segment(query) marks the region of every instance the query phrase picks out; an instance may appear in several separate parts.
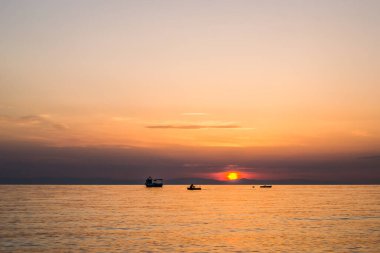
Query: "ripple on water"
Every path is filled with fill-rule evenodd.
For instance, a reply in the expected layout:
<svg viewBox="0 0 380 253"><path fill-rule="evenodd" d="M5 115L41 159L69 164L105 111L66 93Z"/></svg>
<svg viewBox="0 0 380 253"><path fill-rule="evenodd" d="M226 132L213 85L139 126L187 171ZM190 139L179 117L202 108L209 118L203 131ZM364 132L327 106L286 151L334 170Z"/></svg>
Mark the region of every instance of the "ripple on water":
<svg viewBox="0 0 380 253"><path fill-rule="evenodd" d="M184 186L166 186L162 189L152 190L137 186L0 186L0 251L9 252L52 252L56 251L115 252L145 252L149 251L162 252L257 252L378 252L380 233L380 210L379 206L380 186L322 186L278 186L266 191L248 189L249 186L207 186L207 191L193 192L189 193Z"/></svg>

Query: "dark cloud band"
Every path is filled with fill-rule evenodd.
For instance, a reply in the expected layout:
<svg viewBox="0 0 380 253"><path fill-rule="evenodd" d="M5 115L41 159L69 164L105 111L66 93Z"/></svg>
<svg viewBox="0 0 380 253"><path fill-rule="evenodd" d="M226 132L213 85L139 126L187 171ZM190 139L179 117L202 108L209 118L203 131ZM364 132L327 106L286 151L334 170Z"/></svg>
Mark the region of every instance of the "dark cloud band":
<svg viewBox="0 0 380 253"><path fill-rule="evenodd" d="M157 129L206 129L211 128L224 129L237 128L241 128L241 126L235 125L148 125L150 126L146 126L146 128Z"/></svg>

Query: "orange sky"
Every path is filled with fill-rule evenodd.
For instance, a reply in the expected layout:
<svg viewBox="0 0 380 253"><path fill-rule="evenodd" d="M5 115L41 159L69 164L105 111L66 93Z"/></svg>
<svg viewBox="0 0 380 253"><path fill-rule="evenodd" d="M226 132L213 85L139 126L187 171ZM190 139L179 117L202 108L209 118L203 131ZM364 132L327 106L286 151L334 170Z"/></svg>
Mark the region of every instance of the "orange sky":
<svg viewBox="0 0 380 253"><path fill-rule="evenodd" d="M105 146L161 148L174 149L178 146L197 148L206 152L211 147L229 147L244 150L255 148L263 150L281 148L282 154L295 152L317 153L377 152L380 148L380 85L379 14L380 6L378 1L156 1L67 1L63 2L49 1L28 2L22 1L2 1L0 8L0 140L43 143L55 147L82 147Z"/></svg>

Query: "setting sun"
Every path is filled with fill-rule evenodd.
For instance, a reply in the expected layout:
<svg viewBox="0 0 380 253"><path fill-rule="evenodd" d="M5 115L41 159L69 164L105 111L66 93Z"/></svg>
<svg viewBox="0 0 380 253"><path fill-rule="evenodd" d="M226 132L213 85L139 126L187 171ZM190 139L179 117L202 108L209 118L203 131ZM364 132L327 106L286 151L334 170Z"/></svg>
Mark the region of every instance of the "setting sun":
<svg viewBox="0 0 380 253"><path fill-rule="evenodd" d="M234 172L230 172L229 174L228 172L227 178L230 180L235 180L239 178L238 173Z"/></svg>

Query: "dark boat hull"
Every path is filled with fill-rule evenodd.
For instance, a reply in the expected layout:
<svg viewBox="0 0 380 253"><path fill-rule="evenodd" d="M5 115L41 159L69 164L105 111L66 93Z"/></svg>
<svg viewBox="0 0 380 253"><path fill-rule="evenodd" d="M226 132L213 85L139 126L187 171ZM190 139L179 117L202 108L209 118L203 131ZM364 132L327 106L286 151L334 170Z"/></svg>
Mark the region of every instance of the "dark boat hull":
<svg viewBox="0 0 380 253"><path fill-rule="evenodd" d="M266 185L262 185L264 186L260 186L260 188L272 188L272 186Z"/></svg>
<svg viewBox="0 0 380 253"><path fill-rule="evenodd" d="M201 190L201 188L189 188L189 187L186 189L191 190Z"/></svg>
<svg viewBox="0 0 380 253"><path fill-rule="evenodd" d="M162 184L146 184L146 187L150 188L153 187L161 187L164 185Z"/></svg>

